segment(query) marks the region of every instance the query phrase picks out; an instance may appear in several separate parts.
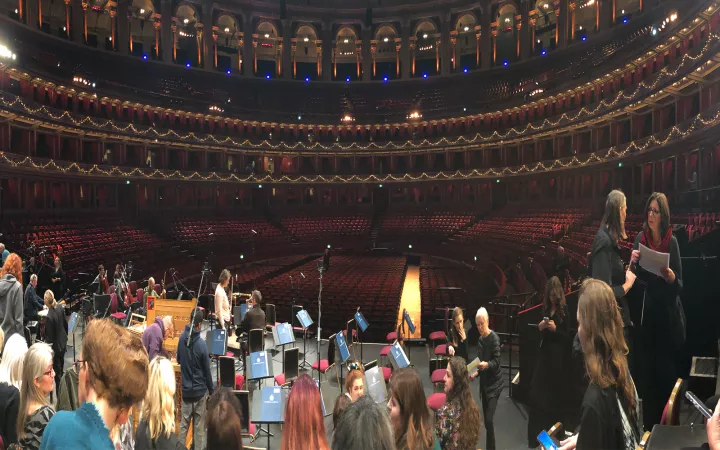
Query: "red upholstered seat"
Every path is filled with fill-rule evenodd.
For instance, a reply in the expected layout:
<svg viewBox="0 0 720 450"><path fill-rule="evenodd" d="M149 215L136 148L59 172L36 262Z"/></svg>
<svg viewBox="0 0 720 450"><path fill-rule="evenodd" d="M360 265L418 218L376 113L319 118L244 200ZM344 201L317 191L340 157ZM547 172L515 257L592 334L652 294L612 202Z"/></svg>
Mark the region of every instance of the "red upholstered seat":
<svg viewBox="0 0 720 450"><path fill-rule="evenodd" d="M116 322L118 323L122 323L126 318L127 317L125 313L121 312L117 312L110 315L111 319Z"/></svg>
<svg viewBox="0 0 720 450"><path fill-rule="evenodd" d="M353 337L357 337L357 330L353 329L352 331L352 335ZM347 336L347 330L343 330L343 335Z"/></svg>
<svg viewBox="0 0 720 450"><path fill-rule="evenodd" d="M446 369L437 369L432 372L431 377L431 381L433 384L440 383L444 383L444 377L446 373Z"/></svg>
<svg viewBox="0 0 720 450"><path fill-rule="evenodd" d="M240 374L236 374L235 379L235 389L237 390L241 390L244 385L245 378L244 376Z"/></svg>
<svg viewBox="0 0 720 450"><path fill-rule="evenodd" d="M439 409L445 404L446 400L446 393L434 393L428 397L427 401L428 407L435 411Z"/></svg>
<svg viewBox="0 0 720 450"><path fill-rule="evenodd" d="M320 363L320 370L319 370L321 373L325 373L328 369L328 360L321 360ZM316 360L316 362L312 364L312 370L318 370L318 362Z"/></svg>
<svg viewBox="0 0 720 450"><path fill-rule="evenodd" d="M392 369L389 367L384 367L383 365L382 369L385 381L389 381L389 379L392 373Z"/></svg>
<svg viewBox="0 0 720 450"><path fill-rule="evenodd" d="M437 356L442 356L447 355L447 346L446 344L442 344L437 346L436 346L434 350L434 354Z"/></svg>
<svg viewBox="0 0 720 450"><path fill-rule="evenodd" d="M397 338L397 332L391 332L387 334L386 339L388 342L392 342L396 340Z"/></svg>
<svg viewBox="0 0 720 450"><path fill-rule="evenodd" d="M234 358L234 354L231 352L226 352L226 355L225 356L232 358Z"/></svg>
<svg viewBox="0 0 720 450"><path fill-rule="evenodd" d="M445 340L447 339L446 335L444 331L436 331L429 334L429 340L433 341L436 340Z"/></svg>
<svg viewBox="0 0 720 450"><path fill-rule="evenodd" d="M380 356L388 356L390 352L391 348L391 346L385 346L381 349L380 354Z"/></svg>

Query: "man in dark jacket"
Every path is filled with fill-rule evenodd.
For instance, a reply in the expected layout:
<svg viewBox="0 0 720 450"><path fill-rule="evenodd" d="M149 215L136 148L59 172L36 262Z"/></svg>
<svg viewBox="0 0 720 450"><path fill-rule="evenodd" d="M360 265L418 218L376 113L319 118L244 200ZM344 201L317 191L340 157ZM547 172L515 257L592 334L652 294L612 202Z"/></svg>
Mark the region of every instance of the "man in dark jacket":
<svg viewBox="0 0 720 450"><path fill-rule="evenodd" d="M64 370L64 360L67 344L68 323L65 314L64 307L57 303L51 290L47 290L45 294L44 302L48 309L48 314L45 323L45 328L46 342L52 346L53 354L53 368L55 372L56 385L59 393L61 389L61 381Z"/></svg>
<svg viewBox="0 0 720 450"><path fill-rule="evenodd" d="M38 283L36 274L32 274L30 277L30 281L26 288L24 296L24 320L39 320L38 312L44 308L44 303L42 298L37 295L36 288Z"/></svg>
<svg viewBox="0 0 720 450"><path fill-rule="evenodd" d="M181 367L182 383L182 404L181 441L185 442L190 421L193 421L193 447L198 450L204 450L206 441L206 403L208 394L213 392L213 384L211 376L209 353L204 339L200 338L200 331L203 320L202 310L196 309L193 313L194 320L192 325L187 325L180 338L177 351L177 360ZM190 344L188 348L188 335L190 335Z"/></svg>
<svg viewBox="0 0 720 450"><path fill-rule="evenodd" d="M266 325L266 315L261 305L262 296L259 290L253 290L251 297L252 308L248 310L240 325L240 331L248 332L253 329L265 329Z"/></svg>
<svg viewBox="0 0 720 450"><path fill-rule="evenodd" d="M142 334L142 342L148 353L149 359L152 360L157 355L168 356L163 348L163 341L173 334L173 322L171 316L166 316L164 317L156 317L154 323L147 327Z"/></svg>

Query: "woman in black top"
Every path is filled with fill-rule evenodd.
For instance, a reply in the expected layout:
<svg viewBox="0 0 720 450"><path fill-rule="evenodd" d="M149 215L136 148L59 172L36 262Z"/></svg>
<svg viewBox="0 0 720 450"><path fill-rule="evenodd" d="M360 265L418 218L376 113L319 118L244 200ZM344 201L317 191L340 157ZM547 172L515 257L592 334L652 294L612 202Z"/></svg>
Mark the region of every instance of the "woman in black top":
<svg viewBox="0 0 720 450"><path fill-rule="evenodd" d="M450 329L450 335L448 339L448 353L452 356L462 357L468 364L468 348L467 335L464 328L464 315L462 309L458 307L453 309L452 320L452 325Z"/></svg>
<svg viewBox="0 0 720 450"><path fill-rule="evenodd" d="M615 295L609 286L600 280L586 279L581 286L577 312L578 326L578 335L582 346L587 376L589 384L582 403L580 428L578 434L562 442L563 450L577 449L582 450L606 449L627 450L635 449L641 439L642 431L639 421L639 401L630 373L626 356L628 351L624 337L621 316L616 304Z"/></svg>
<svg viewBox="0 0 720 450"><path fill-rule="evenodd" d="M489 329L489 317L486 309L482 307L476 312L476 325L480 334L478 342L477 355L480 361L479 370L476 374L471 375L471 380L479 377L480 394L483 411L483 417L486 430L486 450L495 450L494 415L499 397L503 389L503 380L501 376L500 355L500 339L496 332Z"/></svg>
<svg viewBox="0 0 720 450"><path fill-rule="evenodd" d="M547 283L544 297L543 320L537 325L542 337L531 384L532 405L529 412L528 431L528 443L532 448L537 445L537 435L543 430L548 430L556 421L566 422L562 416L566 397L569 392L567 388L566 363L569 359L571 342L568 330L568 313L562 284L558 276L553 276Z"/></svg>
<svg viewBox="0 0 720 450"><path fill-rule="evenodd" d="M64 370L64 360L68 337L68 323L63 306L57 303L52 292L53 291L47 290L44 296L44 303L48 308L48 312L45 323L45 330L46 342L51 345L53 352L53 368L55 372L55 380L58 396L61 388L61 381Z"/></svg>
<svg viewBox="0 0 720 450"><path fill-rule="evenodd" d="M54 262L54 269L51 275L51 279L52 285L51 289L56 299L62 299L64 294L65 278L65 274L62 268L62 263L59 257L55 257Z"/></svg>
<svg viewBox="0 0 720 450"><path fill-rule="evenodd" d="M670 395L677 377L675 367L675 353L685 341L684 330L677 318L682 305L678 303L678 296L682 288L682 265L678 243L672 232L668 200L664 194L655 192L649 197L646 207L646 220L643 230L636 237L630 264L637 263L638 286L643 291L638 290L640 317L635 319L638 335L636 358L637 364L635 379L640 395L643 400L643 420L645 429L649 430L660 421L665 404ZM670 255L669 267L662 269L660 276L644 270L639 248L641 244L653 250Z"/></svg>
<svg viewBox="0 0 720 450"><path fill-rule="evenodd" d="M621 250L618 243L621 239L628 239L624 228L627 210L626 199L622 191L613 190L608 195L605 206L605 210L600 227L592 244L591 252L588 264L589 272L591 277L603 281L610 286L614 294L616 301L620 308L626 342L631 353L632 351L632 344L629 330L632 325L629 306L626 295L633 285L636 278L635 274L629 270L626 270L621 257Z"/></svg>

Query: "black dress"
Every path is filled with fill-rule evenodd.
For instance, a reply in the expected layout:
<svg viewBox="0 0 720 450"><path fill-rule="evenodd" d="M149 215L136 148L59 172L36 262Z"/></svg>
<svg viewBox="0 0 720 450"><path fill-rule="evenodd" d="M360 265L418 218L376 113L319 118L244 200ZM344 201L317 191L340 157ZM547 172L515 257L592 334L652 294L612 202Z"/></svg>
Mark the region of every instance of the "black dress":
<svg viewBox="0 0 720 450"><path fill-rule="evenodd" d="M677 298L683 287L682 265L678 243L674 235L669 243L670 265L676 277L674 283L667 283L665 279L643 269L641 260L636 271L637 279L634 287L629 293L632 299L633 313L636 331L636 348L635 357L636 369L634 375L639 395L643 400L643 423L646 430L651 430L654 425L659 423L666 403L672 391L677 375L675 364L675 355L681 344L672 333ZM642 236L642 232L636 237L634 249L638 249Z"/></svg>
<svg viewBox="0 0 720 450"><path fill-rule="evenodd" d="M541 333L541 342L531 383L531 390L532 400L528 423L528 444L537 445L536 437L542 430L546 430L559 421L565 422L563 415L565 409L565 400L568 394L567 383L568 379L566 375L569 361L571 346L571 337L569 333L569 320L567 306L563 306L564 315L562 320L560 320L558 311L548 317L554 321L556 326L555 333L546 328Z"/></svg>
<svg viewBox="0 0 720 450"><path fill-rule="evenodd" d="M468 349L467 332L465 340L461 340L459 335L455 329L453 324L450 330L450 335L448 339L447 345L452 345L455 351L454 356L463 358L469 364L468 355ZM457 345L453 344L454 341Z"/></svg>

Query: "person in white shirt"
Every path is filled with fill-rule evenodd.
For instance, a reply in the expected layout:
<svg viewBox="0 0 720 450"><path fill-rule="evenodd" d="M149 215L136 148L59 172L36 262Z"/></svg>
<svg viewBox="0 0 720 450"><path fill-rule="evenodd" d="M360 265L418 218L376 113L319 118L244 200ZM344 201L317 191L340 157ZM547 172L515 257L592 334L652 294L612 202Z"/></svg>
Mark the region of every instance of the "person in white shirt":
<svg viewBox="0 0 720 450"><path fill-rule="evenodd" d="M226 291L226 289L230 282L231 274L226 268L221 273L218 280L218 284L216 288L214 300L215 312L217 319L218 328L225 328L225 322L230 323L231 313L230 305Z"/></svg>

